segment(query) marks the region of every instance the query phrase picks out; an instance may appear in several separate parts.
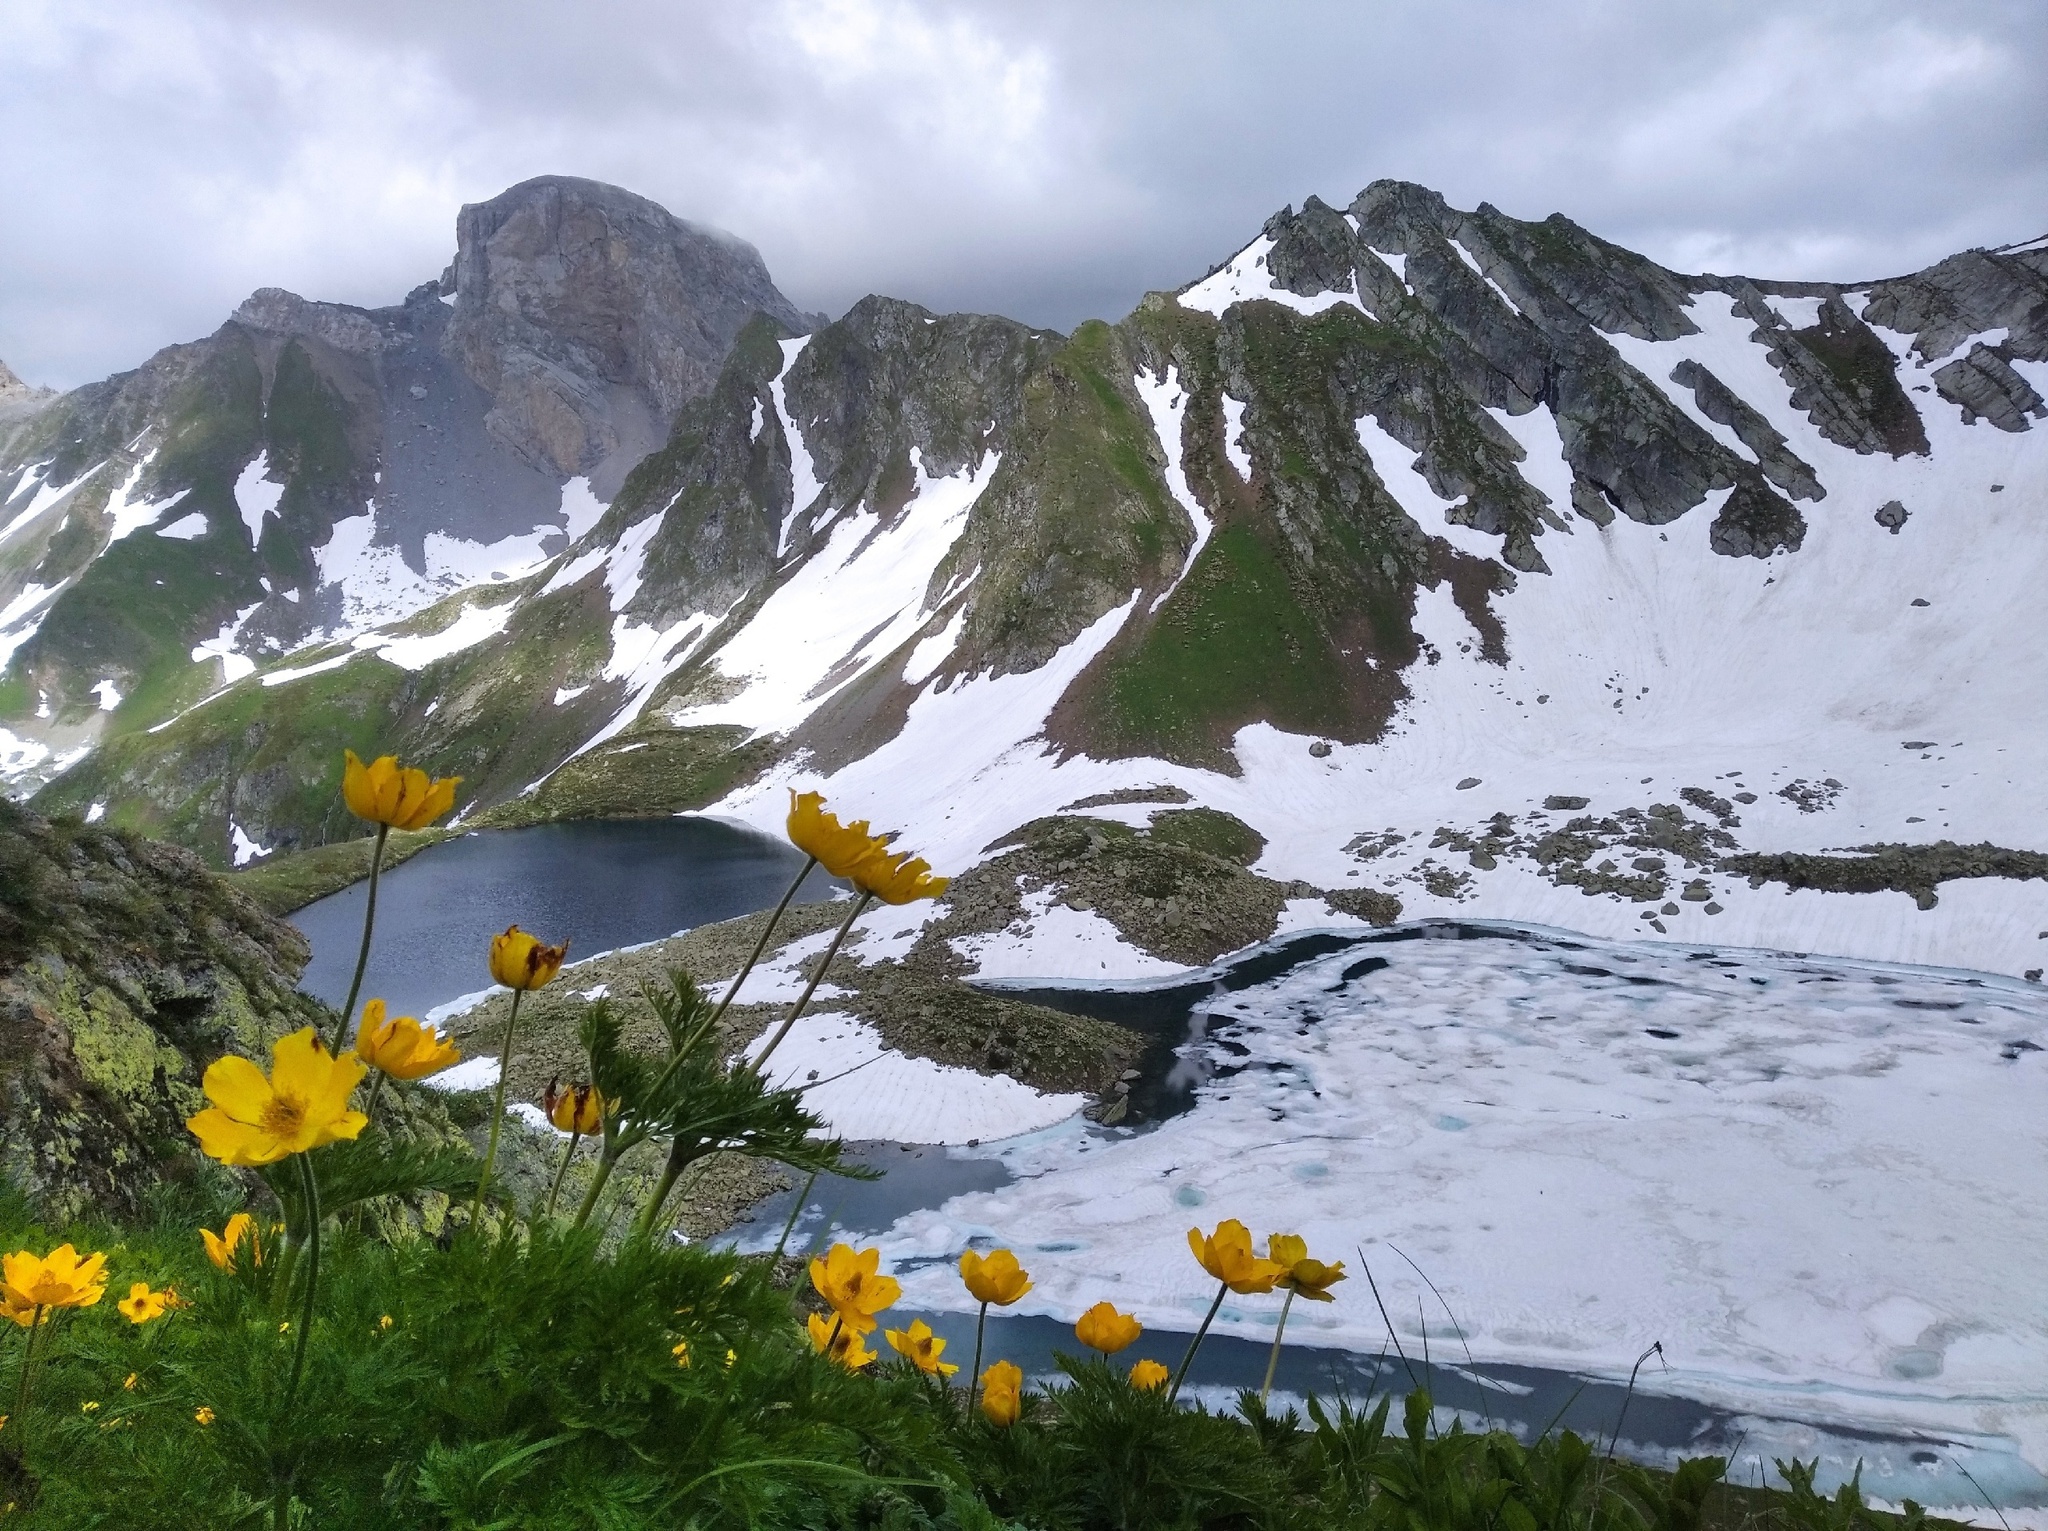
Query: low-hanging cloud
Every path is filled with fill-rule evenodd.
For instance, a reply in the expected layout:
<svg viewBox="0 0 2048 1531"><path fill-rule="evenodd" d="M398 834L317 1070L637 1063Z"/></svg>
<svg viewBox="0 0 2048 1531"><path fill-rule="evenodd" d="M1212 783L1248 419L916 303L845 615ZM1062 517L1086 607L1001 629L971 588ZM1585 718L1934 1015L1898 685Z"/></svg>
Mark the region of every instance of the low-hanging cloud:
<svg viewBox="0 0 2048 1531"><path fill-rule="evenodd" d="M212 328L259 284L368 305L393 301L450 257L456 208L537 173L570 173L616 182L757 243L782 287L803 307L837 312L869 290L1057 326L1124 313L1146 289L1177 285L1231 254L1272 210L1314 192L1340 204L1373 178L1398 175L1529 218L1556 211L1679 268L1861 279L2048 230L2048 8L2027 0L1733 0L1691 7L1604 0L1236 4L1059 0L775 0L751 6L653 0L292 3L288 0L20 0L0 12L0 199L0 355L31 381L73 386Z"/></svg>

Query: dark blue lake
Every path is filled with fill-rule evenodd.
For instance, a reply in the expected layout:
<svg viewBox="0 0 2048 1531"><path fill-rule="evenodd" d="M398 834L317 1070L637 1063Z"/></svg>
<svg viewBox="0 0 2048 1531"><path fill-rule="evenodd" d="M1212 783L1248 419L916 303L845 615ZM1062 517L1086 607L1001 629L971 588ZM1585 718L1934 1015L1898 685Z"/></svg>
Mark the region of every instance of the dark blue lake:
<svg viewBox="0 0 2048 1531"><path fill-rule="evenodd" d="M383 997L396 1011L415 1014L490 985L486 958L491 937L514 923L550 942L569 941L571 960L773 907L804 860L788 843L703 817L674 817L648 820L574 822L474 833L431 847L383 875L379 891L376 934L362 993ZM346 997L361 934L367 883L359 883L306 906L289 917L311 942L313 954L300 987L335 1006ZM829 898L838 885L815 870L799 896L800 902Z"/></svg>

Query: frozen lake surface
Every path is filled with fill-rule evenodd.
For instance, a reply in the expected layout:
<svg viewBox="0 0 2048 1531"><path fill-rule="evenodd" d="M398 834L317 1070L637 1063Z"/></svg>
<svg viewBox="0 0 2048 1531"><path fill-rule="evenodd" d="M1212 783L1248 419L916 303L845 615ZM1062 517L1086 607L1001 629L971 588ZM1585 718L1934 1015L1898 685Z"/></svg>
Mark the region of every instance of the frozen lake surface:
<svg viewBox="0 0 2048 1531"><path fill-rule="evenodd" d="M947 1188L939 1166L919 1163L929 1205L834 1221L879 1236L914 1308L966 1311L953 1263L968 1244L1016 1247L1037 1282L1018 1312L1063 1323L1105 1296L1159 1330L1192 1331L1214 1291L1186 1253L1185 1230L1236 1215L1258 1232L1297 1231L1326 1256L1369 1262L1406 1348L1435 1358L1618 1381L1652 1342L1664 1347L1640 1387L1697 1405L1720 1449L1841 1456L1843 1470L1879 1438L1897 1475L1873 1491L1961 1506L1959 1460L2006 1507L2048 1505L2048 1330L2039 1253L2048 1243L2048 994L2038 984L1980 974L1717 948L1606 942L1530 927L1441 922L1367 936L1321 937L1171 984L1064 990L1067 1006L1181 1032L1139 1083L1131 1125L1103 1128L1079 1119L979 1149L944 1151L973 1182ZM1361 1279L1326 1306L1296 1305L1290 1339L1371 1358L1387 1345L1387 1327ZM1226 1301L1217 1332L1269 1340L1277 1299ZM772 1243L788 1200L755 1233Z"/></svg>

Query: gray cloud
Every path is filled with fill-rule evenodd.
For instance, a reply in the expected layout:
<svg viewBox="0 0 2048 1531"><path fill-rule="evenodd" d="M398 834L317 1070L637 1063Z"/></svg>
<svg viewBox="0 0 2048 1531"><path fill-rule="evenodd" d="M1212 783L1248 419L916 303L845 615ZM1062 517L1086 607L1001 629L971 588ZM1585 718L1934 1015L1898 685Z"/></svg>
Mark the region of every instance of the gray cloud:
<svg viewBox="0 0 2048 1531"><path fill-rule="evenodd" d="M33 381L72 385L138 361L159 345L209 332L247 291L269 283L348 302L385 303L437 272L450 254L455 208L538 172L610 179L754 241L797 303L836 312L869 290L1057 326L1124 313L1147 288L1177 285L1231 254L1276 206L1316 193L1339 203L1381 175L1424 180L1462 206L1486 199L1521 217L1558 212L1679 268L1852 279L1910 269L1958 248L2048 232L2048 10L2031 0L1729 0L1698 5L1617 0L1102 4L1102 0L769 0L749 6L645 0L292 3L288 0L16 0L0 12L0 355Z"/></svg>

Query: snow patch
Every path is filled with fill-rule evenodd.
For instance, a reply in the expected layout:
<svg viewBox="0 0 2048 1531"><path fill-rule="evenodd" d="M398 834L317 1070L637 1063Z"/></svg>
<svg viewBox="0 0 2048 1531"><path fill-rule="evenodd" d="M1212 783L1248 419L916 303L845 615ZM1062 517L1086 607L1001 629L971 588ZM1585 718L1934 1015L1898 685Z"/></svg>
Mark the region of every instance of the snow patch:
<svg viewBox="0 0 2048 1531"><path fill-rule="evenodd" d="M206 534L209 524L206 516L200 512L193 512L165 526L155 528L155 535L176 540L194 540Z"/></svg>
<svg viewBox="0 0 2048 1531"><path fill-rule="evenodd" d="M940 632L922 640L913 648L905 664L904 681L911 685L923 685L955 649L965 624L968 605L963 601Z"/></svg>
<svg viewBox="0 0 2048 1531"><path fill-rule="evenodd" d="M588 476L578 476L565 481L561 491L561 513L565 521L564 533L572 543L579 540L595 526L609 507L592 492Z"/></svg>
<svg viewBox="0 0 2048 1531"><path fill-rule="evenodd" d="M974 1237L1033 1251L1034 1300L1068 1317L1109 1291L1147 1325L1191 1332L1214 1294L1185 1252L1186 1227L1230 1216L1302 1233L1312 1248L1363 1249L1393 1313L1438 1301L1390 1247L1410 1253L1441 1289L1475 1358L1621 1378L1650 1340L1661 1340L1673 1374L1663 1387L1745 1412L1811 1418L1813 1410L1869 1428L2017 1436L2029 1457L2041 1457L2048 1344L2030 1279L2048 1223L2035 1187L2048 1180L2048 1141L2037 1130L2042 1055L2003 1056L1998 1040L2048 1028L2048 993L2020 981L1687 945L1587 944L1538 931L1495 939L1423 939L1370 946L1385 968L1346 980L1359 947L1315 959L1274 980L1207 1000L1208 1036L1179 1050L1184 1065L1208 1075L1191 1110L1138 1135L1075 1126L1001 1151L1011 1182L905 1218L881 1241L914 1306L967 1310L949 1260ZM1376 1352L1385 1339L1379 1307L1349 1284L1311 1314L1295 1304L1288 1333L1305 1343ZM1278 1301L1230 1299L1216 1319L1221 1330L1269 1338Z"/></svg>
<svg viewBox="0 0 2048 1531"><path fill-rule="evenodd" d="M226 624L214 638L202 641L190 651L191 662L200 663L210 658L219 659L224 684L232 684L255 672L255 659L235 651L240 630L258 608L260 602L241 609L233 620Z"/></svg>
<svg viewBox="0 0 2048 1531"><path fill-rule="evenodd" d="M153 450L137 463L122 484L109 499L106 510L111 524L106 543L108 547L156 521L177 496L155 501L134 498L137 486L156 455Z"/></svg>
<svg viewBox="0 0 2048 1531"><path fill-rule="evenodd" d="M1165 478L1170 491L1192 522L1194 536L1180 573L1153 602L1151 609L1156 611L1188 575L1213 530L1213 522L1197 501L1184 471L1183 436L1187 397L1179 382L1176 368L1169 366L1163 380L1141 369L1133 381L1151 417L1157 439L1165 460Z"/></svg>
<svg viewBox="0 0 2048 1531"><path fill-rule="evenodd" d="M272 853L273 848L262 845L246 833L241 826L231 819L230 826L232 865L239 868Z"/></svg>
<svg viewBox="0 0 2048 1531"><path fill-rule="evenodd" d="M1052 1125L1073 1116L1087 1100L1084 1094L1045 1094L1004 1075L990 1075L908 1056L885 1046L874 1027L843 1013L825 1012L801 1017L768 1062L769 1075L777 1087L803 1089L806 1106L823 1117L830 1133L847 1138L947 1144L1006 1137ZM749 1058L765 1046L765 1036L749 1046Z"/></svg>
<svg viewBox="0 0 2048 1531"><path fill-rule="evenodd" d="M99 710L107 713L117 709L124 696L111 679L102 679L91 688L91 693L97 698Z"/></svg>
<svg viewBox="0 0 2048 1531"><path fill-rule="evenodd" d="M1247 404L1230 396L1227 392L1222 397L1222 405L1225 418L1224 447L1228 459L1242 481L1249 483L1254 467L1243 438L1243 422Z"/></svg>
<svg viewBox="0 0 2048 1531"><path fill-rule="evenodd" d="M557 707L562 706L585 693L590 688L587 683L579 686L558 688L553 695L552 704Z"/></svg>
<svg viewBox="0 0 2048 1531"><path fill-rule="evenodd" d="M1359 442L1386 489L1426 534L1446 539L1456 548L1483 558L1498 556L1498 541L1472 527L1449 521L1445 510L1457 502L1439 497L1415 465L1418 455L1391 436L1371 415L1365 415L1354 422Z"/></svg>
<svg viewBox="0 0 2048 1531"><path fill-rule="evenodd" d="M958 539L969 512L999 468L1001 455L993 452L955 474L934 478L927 471L920 450L911 450L914 482L911 498L887 525L870 509L860 507L836 517L825 540L716 654L718 672L743 686L733 698L677 713L679 727L731 722L749 727L755 736L788 732L846 685L915 634L928 618L925 597L935 570Z"/></svg>
<svg viewBox="0 0 2048 1531"><path fill-rule="evenodd" d="M1520 314L1524 311L1489 274L1485 272L1476 259L1461 242L1453 238L1449 242L1453 250L1470 270L1481 278L1497 297L1513 312ZM1405 283L1405 257L1399 269ZM1382 257L1391 263L1392 257Z"/></svg>
<svg viewBox="0 0 2048 1531"><path fill-rule="evenodd" d="M260 543L265 518L275 512L285 490L285 484L270 482L266 477L268 470L267 451L259 453L241 472L234 487L234 497L242 519L249 532L252 548Z"/></svg>
<svg viewBox="0 0 2048 1531"><path fill-rule="evenodd" d="M1345 303L1372 317L1353 289L1303 296L1278 286L1266 265L1276 241L1264 234L1218 270L1175 296L1180 307L1220 317L1238 303L1259 300L1273 301L1305 315L1313 315Z"/></svg>
<svg viewBox="0 0 2048 1531"><path fill-rule="evenodd" d="M513 614L514 602L506 601L494 606L466 605L454 621L439 633L388 637L377 633L357 638L353 646L360 651L372 651L392 665L415 673L432 663L479 644L503 631Z"/></svg>
<svg viewBox="0 0 2048 1531"><path fill-rule="evenodd" d="M4 543L39 519L44 514L79 489L107 464L102 462L66 485L48 485L41 481L50 464L44 464L27 476L26 482L38 485L24 507L10 518L6 525L0 528L0 543Z"/></svg>
<svg viewBox="0 0 2048 1531"><path fill-rule="evenodd" d="M818 480L811 456L789 410L786 395L786 380L790 369L807 344L810 336L780 341L782 364L777 376L770 384L770 393L789 454L791 467L791 508L780 530L777 546L777 558L786 554L791 533L797 517L812 506L824 492L824 485Z"/></svg>

